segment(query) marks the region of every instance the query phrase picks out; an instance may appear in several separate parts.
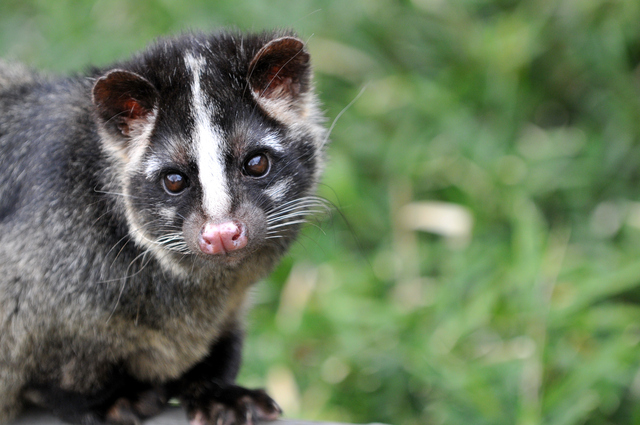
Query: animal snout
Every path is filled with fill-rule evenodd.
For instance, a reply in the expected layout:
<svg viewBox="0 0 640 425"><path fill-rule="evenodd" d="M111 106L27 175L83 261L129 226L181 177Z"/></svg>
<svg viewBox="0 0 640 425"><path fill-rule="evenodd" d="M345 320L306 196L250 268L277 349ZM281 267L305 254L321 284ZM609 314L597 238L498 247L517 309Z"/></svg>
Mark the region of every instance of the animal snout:
<svg viewBox="0 0 640 425"><path fill-rule="evenodd" d="M199 238L199 248L203 253L212 255L223 254L241 249L247 245L248 241L245 227L242 223L235 221L229 221L222 223L215 223L207 222L201 230Z"/></svg>

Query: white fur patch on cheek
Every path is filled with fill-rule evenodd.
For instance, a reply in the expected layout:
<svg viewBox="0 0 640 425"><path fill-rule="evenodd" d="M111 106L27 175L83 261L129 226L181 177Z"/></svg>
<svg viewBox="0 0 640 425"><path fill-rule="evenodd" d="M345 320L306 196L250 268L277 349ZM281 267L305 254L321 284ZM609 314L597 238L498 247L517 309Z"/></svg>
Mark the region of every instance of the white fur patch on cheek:
<svg viewBox="0 0 640 425"><path fill-rule="evenodd" d="M225 218L229 211L231 202L227 187L226 176L224 171L223 144L222 133L212 125L211 120L215 113L213 107L206 102L205 95L202 91L200 79L202 74L206 69L206 61L203 56L195 57L188 52L185 56L185 62L191 71L193 76L191 91L192 97L192 112L195 123L193 138L197 159L200 183L203 190L203 207L210 218Z"/></svg>
<svg viewBox="0 0 640 425"><path fill-rule="evenodd" d="M168 221L172 221L175 219L177 212L175 208L166 207L159 209L159 215L164 219Z"/></svg>
<svg viewBox="0 0 640 425"><path fill-rule="evenodd" d="M289 190L294 180L290 177L276 183L264 191L267 196L274 201L281 201Z"/></svg>

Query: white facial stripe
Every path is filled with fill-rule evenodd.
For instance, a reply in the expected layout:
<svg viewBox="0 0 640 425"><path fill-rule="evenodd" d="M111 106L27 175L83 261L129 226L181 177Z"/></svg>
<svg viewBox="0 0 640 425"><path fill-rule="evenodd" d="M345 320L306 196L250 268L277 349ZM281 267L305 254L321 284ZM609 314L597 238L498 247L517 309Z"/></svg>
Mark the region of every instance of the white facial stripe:
<svg viewBox="0 0 640 425"><path fill-rule="evenodd" d="M276 183L264 191L266 195L274 201L278 201L282 200L288 191L293 181L294 180L290 177Z"/></svg>
<svg viewBox="0 0 640 425"><path fill-rule="evenodd" d="M195 123L194 139L199 171L200 182L203 190L203 206L207 214L212 218L222 218L228 214L231 200L227 191L222 152L222 136L211 124L211 117L215 114L211 107L206 105L201 88L200 77L206 66L206 60L201 56L196 58L190 53L186 53L184 61L193 74L192 88L192 111Z"/></svg>
<svg viewBox="0 0 640 425"><path fill-rule="evenodd" d="M285 150L279 138L274 134L269 134L269 135L262 139L261 141L261 145L265 146L272 149L277 152L281 153Z"/></svg>

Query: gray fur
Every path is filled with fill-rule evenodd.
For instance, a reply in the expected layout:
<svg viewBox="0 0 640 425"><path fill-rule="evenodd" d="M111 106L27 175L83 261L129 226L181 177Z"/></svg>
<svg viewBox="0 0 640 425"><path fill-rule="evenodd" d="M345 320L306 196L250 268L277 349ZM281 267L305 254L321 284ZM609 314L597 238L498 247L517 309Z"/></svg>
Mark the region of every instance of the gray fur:
<svg viewBox="0 0 640 425"><path fill-rule="evenodd" d="M283 193L281 182L276 198L284 197L282 204L300 198L289 219L278 221L278 210L268 211L240 187L231 189L234 205L233 217L241 217L251 229L252 251L237 261L217 261L193 253L179 254L150 241L140 207L132 203L140 194L128 184L136 171L145 174L146 162L135 162L98 115L91 95L95 82L111 69L91 71L86 75L68 78L41 77L22 66L0 62L0 301L0 423L17 415L33 382L56 383L61 389L82 393L100 388L113 364L121 365L137 379L158 384L177 378L203 358L221 332L240 323L248 288L270 271L296 235L297 223L270 231L269 225L304 219L307 210L319 202L310 197L321 172L325 133L315 97L310 89L291 105L279 99L264 99L254 93L255 107L280 123L289 141L308 141L315 163L309 174L295 177L309 180L297 194ZM176 40L161 41L148 53L113 67L139 73L158 51L209 48L217 43L257 46L282 34L258 35L248 42L239 35L224 33L212 36L188 35ZM176 236L184 242L181 249L194 251L189 235L198 234L202 210L194 206ZM179 145L185 144L187 156L193 152L180 132L155 128L152 136L144 136L142 151L148 156L160 131ZM225 133L230 139L243 133L249 141L254 131L249 118ZM255 52L238 52L237 62L250 59ZM176 208L164 208L166 220L176 218ZM242 140L228 149L242 151L248 149ZM189 81L180 81L180 72L171 82L188 88ZM240 181L244 177L232 170L228 181ZM157 74L169 81L173 69L167 69ZM172 121L159 110L158 120Z"/></svg>

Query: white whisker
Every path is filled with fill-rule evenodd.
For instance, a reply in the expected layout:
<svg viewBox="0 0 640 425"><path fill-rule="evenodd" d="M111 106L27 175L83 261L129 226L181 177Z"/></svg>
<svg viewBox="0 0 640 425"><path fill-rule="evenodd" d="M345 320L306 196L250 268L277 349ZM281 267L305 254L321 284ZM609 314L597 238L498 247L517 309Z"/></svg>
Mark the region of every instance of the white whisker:
<svg viewBox="0 0 640 425"><path fill-rule="evenodd" d="M302 219L304 220L296 220L289 222L284 223L273 226L270 226L270 230L278 228L285 226L288 226L298 224L306 223L309 221Z"/></svg>
<svg viewBox="0 0 640 425"><path fill-rule="evenodd" d="M303 210L305 211L300 211L276 217L272 219L267 220L268 224L281 221L287 219L296 217L301 216L305 216L317 213L319 214L325 211L317 210Z"/></svg>

